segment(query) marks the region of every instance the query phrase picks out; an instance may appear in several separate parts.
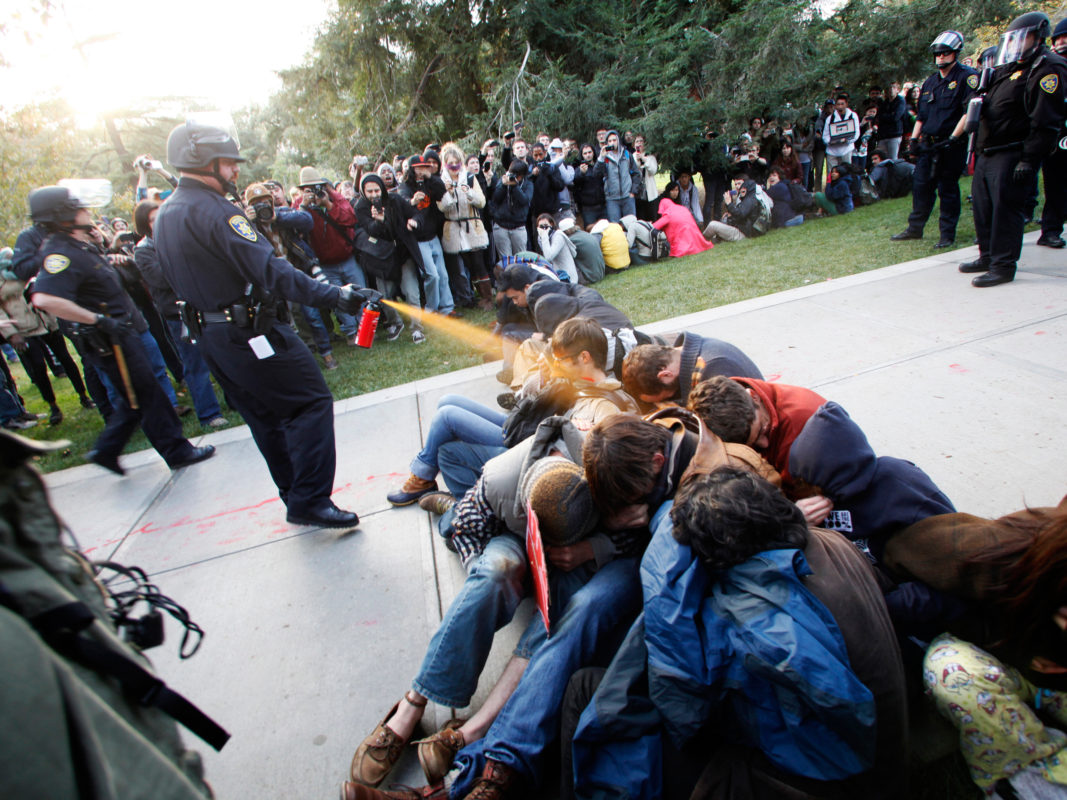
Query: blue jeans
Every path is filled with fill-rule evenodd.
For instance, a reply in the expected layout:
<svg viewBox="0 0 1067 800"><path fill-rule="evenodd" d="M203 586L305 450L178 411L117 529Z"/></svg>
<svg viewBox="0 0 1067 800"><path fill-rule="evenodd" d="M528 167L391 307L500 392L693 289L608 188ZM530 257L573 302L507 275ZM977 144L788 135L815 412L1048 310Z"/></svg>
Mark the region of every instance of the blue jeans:
<svg viewBox="0 0 1067 800"><path fill-rule="evenodd" d="M805 218L804 217L803 213L802 213L791 218L784 223L783 227L794 227L803 224Z"/></svg>
<svg viewBox="0 0 1067 800"><path fill-rule="evenodd" d="M19 401L16 388L14 385L8 383L5 371L0 369L0 424L6 423L26 412Z"/></svg>
<svg viewBox="0 0 1067 800"><path fill-rule="evenodd" d="M324 356L333 352L329 334L322 319L321 312L316 308L309 306L299 306L300 311L303 315L312 336L317 353ZM297 304L292 304L292 308L296 308Z"/></svg>
<svg viewBox="0 0 1067 800"><path fill-rule="evenodd" d="M472 488L479 477L485 464L491 459L508 449L502 446L475 444L462 441L451 441L444 444L438 449L438 465L443 479L449 491L454 497L459 498Z"/></svg>
<svg viewBox="0 0 1067 800"><path fill-rule="evenodd" d="M634 197L628 197L616 200L606 198L606 210L608 221L618 223L623 216L631 215L636 216L636 206Z"/></svg>
<svg viewBox="0 0 1067 800"><path fill-rule="evenodd" d="M330 265L322 264L322 269L331 285L341 286L352 284L362 287L366 286L366 279L353 254L345 261ZM354 316L342 312L338 310L333 310L343 335L349 338L355 336L357 323Z"/></svg>
<svg viewBox="0 0 1067 800"><path fill-rule="evenodd" d="M536 615L522 641L535 650L518 686L484 737L460 751L455 762L461 771L450 789L450 798L464 798L481 774L487 758L503 763L515 769L530 781L538 781L542 757L558 733L563 696L571 675L582 667L610 660L643 605L638 558L623 558L610 562L594 573L586 566L566 574L550 568L550 584L554 584L552 602L552 635L547 638L540 615Z"/></svg>
<svg viewBox="0 0 1067 800"><path fill-rule="evenodd" d="M442 706L460 708L468 705L477 687L478 680L490 651L495 632L509 623L526 592L527 561L524 541L519 536L507 533L491 539L485 550L475 562L458 594L450 605L428 648L422 664L412 686L415 691Z"/></svg>
<svg viewBox="0 0 1067 800"><path fill-rule="evenodd" d="M439 402L423 447L410 465L411 472L423 480L433 480L439 471L438 450L445 442L458 441L503 447L503 424L507 414L487 407L465 397L457 395L445 395Z"/></svg>
<svg viewBox="0 0 1067 800"><path fill-rule="evenodd" d="M184 371L185 381L188 388L199 419L203 424L222 415L221 410L211 382L209 370L200 353L199 346L184 340L181 335L182 324L180 320L166 319L167 326L178 348Z"/></svg>
<svg viewBox="0 0 1067 800"><path fill-rule="evenodd" d="M451 294L447 269L445 264L443 250L437 237L431 240L418 242L426 272L424 280L424 286L426 298L426 309L430 311L436 311L442 314L450 314L454 309L454 302Z"/></svg>

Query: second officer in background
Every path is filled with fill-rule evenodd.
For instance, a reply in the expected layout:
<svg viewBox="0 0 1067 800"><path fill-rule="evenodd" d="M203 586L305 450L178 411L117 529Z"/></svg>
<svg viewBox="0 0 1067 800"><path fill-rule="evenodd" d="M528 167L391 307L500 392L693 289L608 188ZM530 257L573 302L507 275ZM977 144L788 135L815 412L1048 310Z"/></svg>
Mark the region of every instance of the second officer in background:
<svg viewBox="0 0 1067 800"><path fill-rule="evenodd" d="M961 273L979 273L971 283L977 287L988 287L1013 281L1021 248L1026 216L1036 194L1038 170L1062 136L1067 109L1064 84L1067 79L1067 61L1043 45L1051 30L1048 16L1040 12L1028 12L1012 21L999 43L997 65L982 105L976 143L977 158L972 186L973 212L980 255L977 260L960 265ZM954 135L960 135L963 129L962 121Z"/></svg>
<svg viewBox="0 0 1067 800"><path fill-rule="evenodd" d="M978 71L959 63L959 55L964 45L964 38L958 32L949 30L941 33L930 45L937 69L922 85L917 108L917 117L909 143L909 153L916 158L912 189L913 205L906 230L891 237L894 241L920 239L934 206L935 195L940 197L939 240L935 247L944 248L954 245L957 224L961 211L960 177L966 165L966 149L963 141L949 139L957 124L965 114L968 104L979 84Z"/></svg>
<svg viewBox="0 0 1067 800"><path fill-rule="evenodd" d="M236 182L243 159L233 138L220 128L189 122L175 128L168 139L168 162L180 172L178 187L158 213L154 235L164 274L186 306L186 321L198 335L209 367L248 426L277 486L290 523L343 528L359 525L358 515L338 508L331 500L336 464L333 412L333 398L309 350L287 324L279 324L285 299L312 307L335 308L351 314L358 312L368 291L319 283L276 256L270 243L253 228L243 211L225 198L227 192L237 198Z"/></svg>

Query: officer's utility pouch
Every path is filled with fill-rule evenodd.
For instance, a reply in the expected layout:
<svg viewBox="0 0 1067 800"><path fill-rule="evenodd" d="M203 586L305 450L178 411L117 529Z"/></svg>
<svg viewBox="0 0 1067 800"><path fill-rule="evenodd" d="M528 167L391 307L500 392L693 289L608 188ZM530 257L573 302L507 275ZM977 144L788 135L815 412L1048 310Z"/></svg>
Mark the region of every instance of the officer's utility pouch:
<svg viewBox="0 0 1067 800"><path fill-rule="evenodd" d="M197 311L185 301L178 301L179 312L183 326L182 335L182 339L196 345L202 334L202 326L201 319Z"/></svg>
<svg viewBox="0 0 1067 800"><path fill-rule="evenodd" d="M258 335L267 335L278 320L277 305L272 301L262 301L255 305L252 317L252 323L253 331Z"/></svg>
<svg viewBox="0 0 1067 800"><path fill-rule="evenodd" d="M114 353L113 345L108 335L95 326L78 323L73 323L71 330L71 335L82 343L86 349L99 357L111 357Z"/></svg>

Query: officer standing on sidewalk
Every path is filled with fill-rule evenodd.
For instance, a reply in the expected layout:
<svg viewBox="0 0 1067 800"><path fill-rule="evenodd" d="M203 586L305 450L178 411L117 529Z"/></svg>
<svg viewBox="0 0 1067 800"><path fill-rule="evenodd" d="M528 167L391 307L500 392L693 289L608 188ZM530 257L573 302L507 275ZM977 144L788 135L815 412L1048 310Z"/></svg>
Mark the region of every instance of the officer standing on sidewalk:
<svg viewBox="0 0 1067 800"><path fill-rule="evenodd" d="M935 195L940 197L940 238L935 248L945 248L954 245L957 224L961 211L959 179L966 165L965 141L949 139L954 129L965 113L969 102L979 84L978 71L959 63L959 55L964 45L964 38L958 32L949 30L941 33L930 45L937 69L922 85L917 108L917 118L909 143L909 154L917 159L913 177L913 205L906 230L891 237L893 241L920 239L934 205Z"/></svg>
<svg viewBox="0 0 1067 800"><path fill-rule="evenodd" d="M29 199L31 218L49 233L38 251L42 267L33 286L32 302L37 308L77 325L74 333L81 338L90 367L105 373L116 391L113 411L87 459L117 474L125 474L117 459L139 423L148 439L172 470L210 458L216 450L212 446L194 447L183 435L181 423L156 379L141 337L148 336L148 325L124 289L120 276L94 246L89 232L94 228L90 214L63 186L47 186L31 192Z"/></svg>
<svg viewBox="0 0 1067 800"><path fill-rule="evenodd" d="M980 255L977 260L960 265L959 270L965 273L982 273L971 281L975 287L989 287L1013 281L1021 249L1027 208L1031 208L1037 192L1037 171L1062 136L1067 109L1064 92L1067 79L1067 60L1043 46L1051 28L1048 16L1041 12L1029 12L1018 17L1010 24L999 45L997 65L982 106L976 144L977 158L972 186L973 210ZM959 136L963 130L962 121L953 135Z"/></svg>
<svg viewBox="0 0 1067 800"><path fill-rule="evenodd" d="M154 231L163 273L185 305L185 320L201 343L206 361L231 402L248 424L287 510L288 523L350 529L360 523L357 514L339 509L331 500L336 462L332 397L311 353L284 321L284 300L354 314L360 310L368 291L319 283L274 254L271 244L254 230L244 212L225 198L226 192L237 198L236 181L242 159L236 141L221 128L190 122L175 127L168 140L168 161L181 175L176 191L159 210Z"/></svg>
<svg viewBox="0 0 1067 800"><path fill-rule="evenodd" d="M1038 245L1059 249L1067 245L1062 236L1065 219L1067 215L1067 125L1059 130L1060 137L1052 154L1046 158L1042 168L1045 199L1045 203L1041 219L1041 235L1037 241ZM1052 35L1052 46L1058 55L1067 59L1067 17L1055 25Z"/></svg>

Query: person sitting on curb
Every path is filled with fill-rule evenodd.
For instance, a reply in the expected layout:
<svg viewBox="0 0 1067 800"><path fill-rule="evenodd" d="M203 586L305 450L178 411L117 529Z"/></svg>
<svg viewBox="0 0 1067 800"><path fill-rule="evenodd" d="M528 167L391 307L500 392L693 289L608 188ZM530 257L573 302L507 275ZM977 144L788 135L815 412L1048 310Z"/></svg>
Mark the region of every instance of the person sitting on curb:
<svg viewBox="0 0 1067 800"><path fill-rule="evenodd" d="M644 616L636 622L580 717L573 748L578 797L900 797L906 795L907 713L903 664L875 575L867 561L837 534L808 527L801 512L769 482L747 470L726 466L685 476L674 501L655 516L653 536L642 565Z"/></svg>
<svg viewBox="0 0 1067 800"><path fill-rule="evenodd" d="M640 345L627 354L622 366L622 381L628 393L642 402L649 404L670 403L684 406L694 385L717 375L738 376L760 379L764 376L751 359L735 346L724 341L690 332L681 332L672 346L646 344Z"/></svg>
<svg viewBox="0 0 1067 800"><path fill-rule="evenodd" d="M436 474L441 470L441 449L451 442L467 446L450 449L446 457L450 473L461 477L457 480L446 477L446 483L452 491L472 483L470 476L477 476L486 461L504 451L504 424L508 415L458 395L446 395L439 402L423 448L411 463L411 473L402 487L386 497L393 506L407 506L437 490ZM606 415L618 412L619 407L613 397L624 396L619 382L609 379L605 371L607 355L607 340L598 322L582 317L576 317L560 324L552 339L555 368L561 376L573 382L576 391L574 405L568 414L572 422L586 430ZM453 491L453 497L462 497L463 491ZM627 411L636 406L624 404Z"/></svg>

